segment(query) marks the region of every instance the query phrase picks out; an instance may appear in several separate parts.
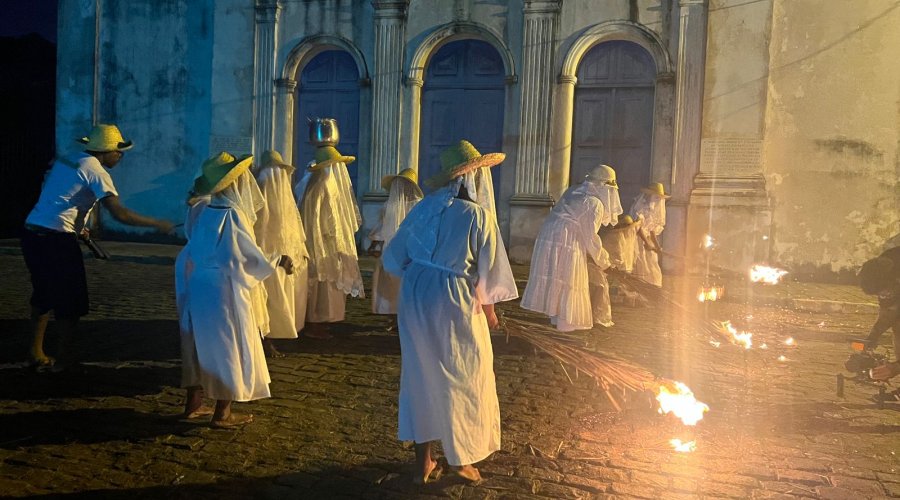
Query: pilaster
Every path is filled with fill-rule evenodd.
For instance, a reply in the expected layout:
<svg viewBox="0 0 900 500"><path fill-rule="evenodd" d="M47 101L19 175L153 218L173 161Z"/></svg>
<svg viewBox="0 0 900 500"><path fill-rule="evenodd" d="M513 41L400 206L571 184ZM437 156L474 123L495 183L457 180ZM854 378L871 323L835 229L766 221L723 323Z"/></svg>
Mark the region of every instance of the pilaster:
<svg viewBox="0 0 900 500"><path fill-rule="evenodd" d="M277 119L275 124L273 148L281 154L286 163L292 164L293 143L294 109L294 96L297 86L297 81L290 79L278 79L274 81L275 87L276 110L278 108Z"/></svg>
<svg viewBox="0 0 900 500"><path fill-rule="evenodd" d="M255 10L254 72L254 103L253 154L258 155L267 150L273 148L274 142L274 112L275 86L276 28L279 11L279 7L276 0L257 0Z"/></svg>
<svg viewBox="0 0 900 500"><path fill-rule="evenodd" d="M380 184L382 176L397 173L399 169L400 125L403 48L404 43L403 38L408 0L390 1L373 0L372 4L375 10L375 27L374 70L372 76L372 142L369 183L364 198L379 201L387 197Z"/></svg>

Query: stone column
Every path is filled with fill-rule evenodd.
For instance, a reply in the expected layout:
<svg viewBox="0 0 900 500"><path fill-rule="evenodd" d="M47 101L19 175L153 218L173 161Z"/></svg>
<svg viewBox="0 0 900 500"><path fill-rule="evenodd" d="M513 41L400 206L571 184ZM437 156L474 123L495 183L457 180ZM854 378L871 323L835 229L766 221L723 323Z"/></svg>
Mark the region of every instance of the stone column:
<svg viewBox="0 0 900 500"><path fill-rule="evenodd" d="M372 4L375 9L375 33L372 114L372 142L369 183L364 199L385 199L386 194L380 185L382 176L397 173L399 162L399 147L403 50L404 42L403 35L408 0L388 1L373 0Z"/></svg>
<svg viewBox="0 0 900 500"><path fill-rule="evenodd" d="M577 77L568 75L561 75L558 80L553 101L554 103L552 124L549 181L549 194L554 200L559 199L567 187L570 174L570 169L575 87L577 82Z"/></svg>
<svg viewBox="0 0 900 500"><path fill-rule="evenodd" d="M686 248L687 209L694 178L699 170L705 65L707 0L679 0L679 29L675 71L675 105L673 158L671 182L673 197L667 204L667 223L664 246L666 250L678 255L684 255ZM670 268L675 263L663 262ZM679 270L677 264L674 269Z"/></svg>
<svg viewBox="0 0 900 500"><path fill-rule="evenodd" d="M281 153L284 159L287 163L292 164L294 123L293 119L294 111L294 93L297 87L297 80L287 79L277 79L275 82L276 107L277 111L276 118L273 145L274 149Z"/></svg>
<svg viewBox="0 0 900 500"><path fill-rule="evenodd" d="M258 155L273 147L275 58L276 54L276 30L279 8L276 0L257 0L256 4L254 56L254 116L253 139L253 154Z"/></svg>
<svg viewBox="0 0 900 500"><path fill-rule="evenodd" d="M410 99L408 137L406 141L407 155L408 166L418 169L421 111L421 97L424 80L417 78L408 78L406 82L409 89Z"/></svg>
<svg viewBox="0 0 900 500"><path fill-rule="evenodd" d="M515 262L526 262L530 259L533 245L543 219L547 214L553 201L550 195L549 173L551 124L551 104L553 81L553 55L560 4L559 0L525 0L524 5L522 65L519 139L516 162L515 193L510 199L510 233L509 248L510 258Z"/></svg>

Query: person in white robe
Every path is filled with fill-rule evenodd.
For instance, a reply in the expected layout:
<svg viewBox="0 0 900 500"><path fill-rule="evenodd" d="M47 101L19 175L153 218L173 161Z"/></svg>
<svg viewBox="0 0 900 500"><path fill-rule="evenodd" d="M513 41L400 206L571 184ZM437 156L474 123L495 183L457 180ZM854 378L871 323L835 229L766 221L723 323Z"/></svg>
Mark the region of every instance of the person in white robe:
<svg viewBox="0 0 900 500"><path fill-rule="evenodd" d="M608 267L608 255L605 251L598 233L601 226L614 223L614 215L605 208L603 198L610 197L610 190L614 189L615 175L610 167L604 165L591 169L583 182L566 190L543 223L535 242L528 281L521 304L523 308L546 314L559 331L569 331L592 328L595 322L591 297L591 277L595 282L603 279L588 270L589 259L603 269Z"/></svg>
<svg viewBox="0 0 900 500"><path fill-rule="evenodd" d="M366 297L359 268L355 236L361 224L361 218L345 164L355 161L355 157L342 155L332 146L323 146L316 149L316 160L307 168L307 172L295 188L305 233L307 238L309 289L304 335L314 338L330 338L324 324L344 321L347 295L362 298Z"/></svg>
<svg viewBox="0 0 900 500"><path fill-rule="evenodd" d="M589 290L591 298L592 314L594 324L609 327L613 327L610 288L606 271L611 265L606 243L602 238L604 258L600 264L588 259ZM614 170L605 164L591 170L588 175L593 178L593 182L600 185L600 198L603 205L605 215L601 227L613 226L618 223L618 218L623 212Z"/></svg>
<svg viewBox="0 0 900 500"><path fill-rule="evenodd" d="M516 299L518 293L507 260L495 258L500 238L496 218L472 199L472 193L477 192L475 170L499 164L506 156L500 153L482 155L468 142L462 141L441 154L442 171L433 185L443 186L427 196L412 209L382 255L384 270L402 277L398 314L402 366L399 397L398 438L415 443L417 466L415 483L427 482L437 467L432 455L432 441L441 441L448 463L464 478L471 481L480 481L480 474L473 465L500 449L500 420L489 328L496 328L499 322L493 306L498 302Z"/></svg>
<svg viewBox="0 0 900 500"><path fill-rule="evenodd" d="M666 225L666 215L665 202L670 196L665 194L664 189L661 183L654 183L641 189L641 193L635 200L630 211L632 218L641 222L641 239L645 244L637 244L635 248L635 260L632 275L657 287L662 287L662 273L659 262L659 255L662 250L658 238Z"/></svg>
<svg viewBox="0 0 900 500"><path fill-rule="evenodd" d="M257 242L265 254L287 254L294 263L294 274L288 274L282 270L277 270L264 281L269 328L264 339L264 346L269 357L282 357L271 339L295 339L305 323L308 289L306 236L301 222L301 217L293 196L291 179L295 168L284 162L278 151L265 151L255 176L266 203L259 212L254 228Z"/></svg>
<svg viewBox="0 0 900 500"><path fill-rule="evenodd" d="M382 187L389 192L388 198L382 209L378 224L373 228L369 235L371 243L368 249L370 255L379 256L384 249L394 236L408 213L423 197L422 191L418 184L418 172L411 168L403 169L399 174L385 176L382 180ZM372 297L372 310L373 314L392 315L397 315L397 304L400 288L400 278L385 272L380 257L373 274Z"/></svg>
<svg viewBox="0 0 900 500"><path fill-rule="evenodd" d="M190 318L188 302L190 297L188 290L187 283L194 268L194 263L190 253L190 248L186 245L179 253L175 261L175 287L176 309L179 321L182 365L181 387L186 389L188 396L185 401L185 407L181 418L192 419L212 415L213 409L202 404L203 394L200 379L196 349ZM188 207L183 228L186 240L190 240L192 232L200 213L209 203L210 195L196 196L192 194L187 201Z"/></svg>
<svg viewBox="0 0 900 500"><path fill-rule="evenodd" d="M614 226L601 229L600 234L604 248L609 252L610 267L624 273L631 273L633 269L635 256L635 246L643 241L639 238L640 221L634 221L630 215L625 215L620 218L618 223ZM621 296L625 305L640 306L645 306L649 303L637 291L632 289L626 282L619 280L617 287L617 294Z"/></svg>
<svg viewBox="0 0 900 500"><path fill-rule="evenodd" d="M288 255L265 254L256 243L250 214L255 214L262 196L249 169L253 158L249 156L237 159L224 151L204 162L201 176L195 181L194 192L197 196L210 195L210 202L199 213L190 230L190 238L184 250L192 268L186 279L187 300L184 330L192 332L195 352L183 356L195 363L196 378L189 381L186 408L198 407L204 396L217 400L211 422L214 427L226 428L238 426L253 421L250 414L239 415L231 411L232 401L250 401L270 396L269 386L270 380L261 340L259 320L253 306L252 290L280 266L292 273L292 261Z"/></svg>

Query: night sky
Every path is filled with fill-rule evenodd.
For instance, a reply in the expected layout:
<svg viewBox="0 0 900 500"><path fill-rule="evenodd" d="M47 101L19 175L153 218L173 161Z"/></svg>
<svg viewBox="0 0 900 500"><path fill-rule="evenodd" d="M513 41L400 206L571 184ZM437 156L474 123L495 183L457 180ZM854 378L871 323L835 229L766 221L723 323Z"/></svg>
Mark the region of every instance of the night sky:
<svg viewBox="0 0 900 500"><path fill-rule="evenodd" d="M36 33L48 40L56 43L56 20L57 0L0 0L0 6L2 6L3 14L0 18L0 36L13 37Z"/></svg>

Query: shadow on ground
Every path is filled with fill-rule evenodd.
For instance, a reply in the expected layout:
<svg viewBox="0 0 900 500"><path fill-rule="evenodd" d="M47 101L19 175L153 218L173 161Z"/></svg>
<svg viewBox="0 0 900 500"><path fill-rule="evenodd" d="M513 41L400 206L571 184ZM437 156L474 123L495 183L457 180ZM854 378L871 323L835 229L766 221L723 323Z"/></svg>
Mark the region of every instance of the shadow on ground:
<svg viewBox="0 0 900 500"><path fill-rule="evenodd" d="M412 485L412 466L408 464L386 463L367 463L349 467L328 466L312 470L265 477L228 479L212 483L171 485L142 488L93 490L66 494L35 495L31 498L102 499L153 499L164 498L168 500L189 499L251 498L270 499L294 498L319 499L363 498L372 499L429 498L434 496L476 498L494 498L503 487L502 478L498 476L496 481L486 474L483 485L473 487L457 476L448 472L447 464L443 464L444 474L440 479L423 486Z"/></svg>
<svg viewBox="0 0 900 500"><path fill-rule="evenodd" d="M0 415L0 448L13 449L29 446L79 443L84 444L118 441L134 442L184 432L203 424L183 421L174 418L139 412L129 408L104 409L88 408L86 409L42 411Z"/></svg>

